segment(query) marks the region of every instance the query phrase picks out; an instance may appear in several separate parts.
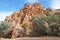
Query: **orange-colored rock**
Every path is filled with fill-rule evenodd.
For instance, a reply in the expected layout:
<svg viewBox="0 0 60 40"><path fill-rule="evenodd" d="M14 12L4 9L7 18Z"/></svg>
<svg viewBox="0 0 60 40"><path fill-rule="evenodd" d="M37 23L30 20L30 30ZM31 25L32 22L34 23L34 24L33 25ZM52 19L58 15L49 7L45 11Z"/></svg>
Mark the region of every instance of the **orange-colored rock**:
<svg viewBox="0 0 60 40"><path fill-rule="evenodd" d="M26 30L25 26L23 26L27 23L30 24L30 23L29 19L36 15L38 16L42 16L45 15L44 10L44 9L41 4L36 4L38 3L34 4L29 4L25 5L22 9L18 11L13 13L11 16L7 16L5 19L5 21L7 21L12 24L11 29L13 30L12 34L12 38L14 38L18 36L14 34L14 33L18 34L18 32L16 29L21 28L19 27L23 28L18 30L22 30L20 31L25 30ZM19 24L19 25L18 26L18 24ZM15 35L15 36L14 37L14 35ZM16 33L16 32L17 32L17 33Z"/></svg>

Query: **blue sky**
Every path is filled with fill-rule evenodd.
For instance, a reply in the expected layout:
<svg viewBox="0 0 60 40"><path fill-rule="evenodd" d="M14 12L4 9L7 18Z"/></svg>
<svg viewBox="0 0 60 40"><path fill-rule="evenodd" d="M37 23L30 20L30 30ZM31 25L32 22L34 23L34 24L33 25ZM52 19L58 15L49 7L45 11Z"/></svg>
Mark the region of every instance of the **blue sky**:
<svg viewBox="0 0 60 40"><path fill-rule="evenodd" d="M54 8L60 8L60 4L60 0L0 0L0 21L4 20L4 19L6 16L11 14L15 11L19 10L24 7L24 4L27 3L39 3L43 5L43 7L48 8L49 7ZM57 6L56 7L56 5L57 5ZM59 7L58 7L58 6L59 6Z"/></svg>
<svg viewBox="0 0 60 40"><path fill-rule="evenodd" d="M23 4L28 3L32 0L0 0L0 12L7 11L15 11L20 9L25 5ZM45 7L50 7L50 1L52 0L40 0L34 2L38 2L39 1L39 3L43 4L44 8ZM34 1L30 3L32 3L35 1L33 0L31 1ZM48 5L49 6L47 6L47 5Z"/></svg>

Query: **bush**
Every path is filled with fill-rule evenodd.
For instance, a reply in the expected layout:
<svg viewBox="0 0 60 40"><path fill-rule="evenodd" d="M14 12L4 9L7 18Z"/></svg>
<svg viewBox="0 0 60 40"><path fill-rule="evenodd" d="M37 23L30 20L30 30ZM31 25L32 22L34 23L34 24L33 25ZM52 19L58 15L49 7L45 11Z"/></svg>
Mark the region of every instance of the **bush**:
<svg viewBox="0 0 60 40"><path fill-rule="evenodd" d="M25 25L26 29L26 36L31 36L31 34L30 34L32 31L32 25L26 23Z"/></svg>
<svg viewBox="0 0 60 40"><path fill-rule="evenodd" d="M60 24L60 17L51 13L49 13L47 17L48 22L51 23L56 23Z"/></svg>
<svg viewBox="0 0 60 40"><path fill-rule="evenodd" d="M46 16L41 16L43 17L38 16L34 16L30 21L31 21L33 25L32 32L31 31L32 36L39 36L46 35L47 31L47 28L44 24L44 23L46 20L47 19Z"/></svg>
<svg viewBox="0 0 60 40"><path fill-rule="evenodd" d="M60 32L60 28L59 30L60 26L60 24L54 23L50 23L49 27L51 28L50 31L50 33L49 34L53 36L59 36Z"/></svg>
<svg viewBox="0 0 60 40"><path fill-rule="evenodd" d="M60 17L57 15L49 14L49 16L47 16L48 24L49 22L49 30L48 34L53 35L51 36L55 35L53 36L58 36L58 33L60 33L60 29L59 31L60 25Z"/></svg>
<svg viewBox="0 0 60 40"><path fill-rule="evenodd" d="M31 34L34 36L38 36L45 35L45 34L50 35L48 34L58 36L60 32L60 28L59 30L60 26L60 17L51 13L49 13L48 16L35 16L30 19L31 23L32 21L33 26ZM52 25L51 26L51 24L52 24Z"/></svg>
<svg viewBox="0 0 60 40"><path fill-rule="evenodd" d="M4 37L8 35L7 34L10 32L10 28L11 24L5 21L1 21L0 24L0 37Z"/></svg>

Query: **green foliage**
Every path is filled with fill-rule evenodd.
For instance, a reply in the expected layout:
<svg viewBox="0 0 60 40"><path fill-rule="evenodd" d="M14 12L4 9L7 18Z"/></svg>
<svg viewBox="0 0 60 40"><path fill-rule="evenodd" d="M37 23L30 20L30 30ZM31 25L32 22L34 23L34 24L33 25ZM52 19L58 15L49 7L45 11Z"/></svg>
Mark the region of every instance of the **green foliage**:
<svg viewBox="0 0 60 40"><path fill-rule="evenodd" d="M46 16L41 16L43 17L37 16L35 16L30 20L33 24L32 33L33 35L31 36L36 36L45 35L47 32L47 28L44 24L44 23L46 20Z"/></svg>
<svg viewBox="0 0 60 40"><path fill-rule="evenodd" d="M58 33L60 33L59 27L60 28L60 17L51 13L49 13L48 16L35 16L30 19L31 22L32 22L33 26L31 34L33 34L33 36L40 36L40 35L45 35L47 33L47 36L49 33L50 35L52 34L52 35L57 35ZM45 25L47 23L47 25ZM51 25L51 24L53 24ZM48 25L48 26L47 25ZM51 27L52 26L52 27Z"/></svg>
<svg viewBox="0 0 60 40"><path fill-rule="evenodd" d="M59 30L60 26L60 17L58 15L50 14L46 17L48 18L49 28L50 32L49 30L48 34L56 36L58 36L58 33L60 33L60 28Z"/></svg>
<svg viewBox="0 0 60 40"><path fill-rule="evenodd" d="M26 36L31 36L32 29L32 25L28 24L25 24L26 30Z"/></svg>
<svg viewBox="0 0 60 40"><path fill-rule="evenodd" d="M32 25L26 23L25 26L27 28L31 29L32 27Z"/></svg>
<svg viewBox="0 0 60 40"><path fill-rule="evenodd" d="M1 21L0 24L0 37L4 37L10 30L10 28L11 24L5 21Z"/></svg>
<svg viewBox="0 0 60 40"><path fill-rule="evenodd" d="M60 17L51 13L49 13L47 17L48 22L51 23L60 23Z"/></svg>

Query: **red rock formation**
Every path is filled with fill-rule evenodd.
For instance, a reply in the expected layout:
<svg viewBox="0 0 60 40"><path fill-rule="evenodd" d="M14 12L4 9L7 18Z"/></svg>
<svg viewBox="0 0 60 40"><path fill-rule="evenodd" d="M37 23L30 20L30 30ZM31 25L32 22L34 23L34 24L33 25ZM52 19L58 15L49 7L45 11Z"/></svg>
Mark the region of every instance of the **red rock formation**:
<svg viewBox="0 0 60 40"><path fill-rule="evenodd" d="M5 19L5 21L7 21L12 24L11 29L13 30L12 34L12 38L14 38L18 36L18 32L17 29L20 28L22 28L18 30L22 30L20 31L26 30L24 26L26 23L30 24L29 18L30 19L32 17L38 15L36 16L41 16L46 15L44 13L44 9L41 4L36 4L38 3L34 4L29 4L25 5L22 9L18 11L13 13L11 16L7 16ZM23 32L22 31L22 33L23 33ZM15 33L17 34L14 34ZM15 36L14 37L14 35L15 35Z"/></svg>

